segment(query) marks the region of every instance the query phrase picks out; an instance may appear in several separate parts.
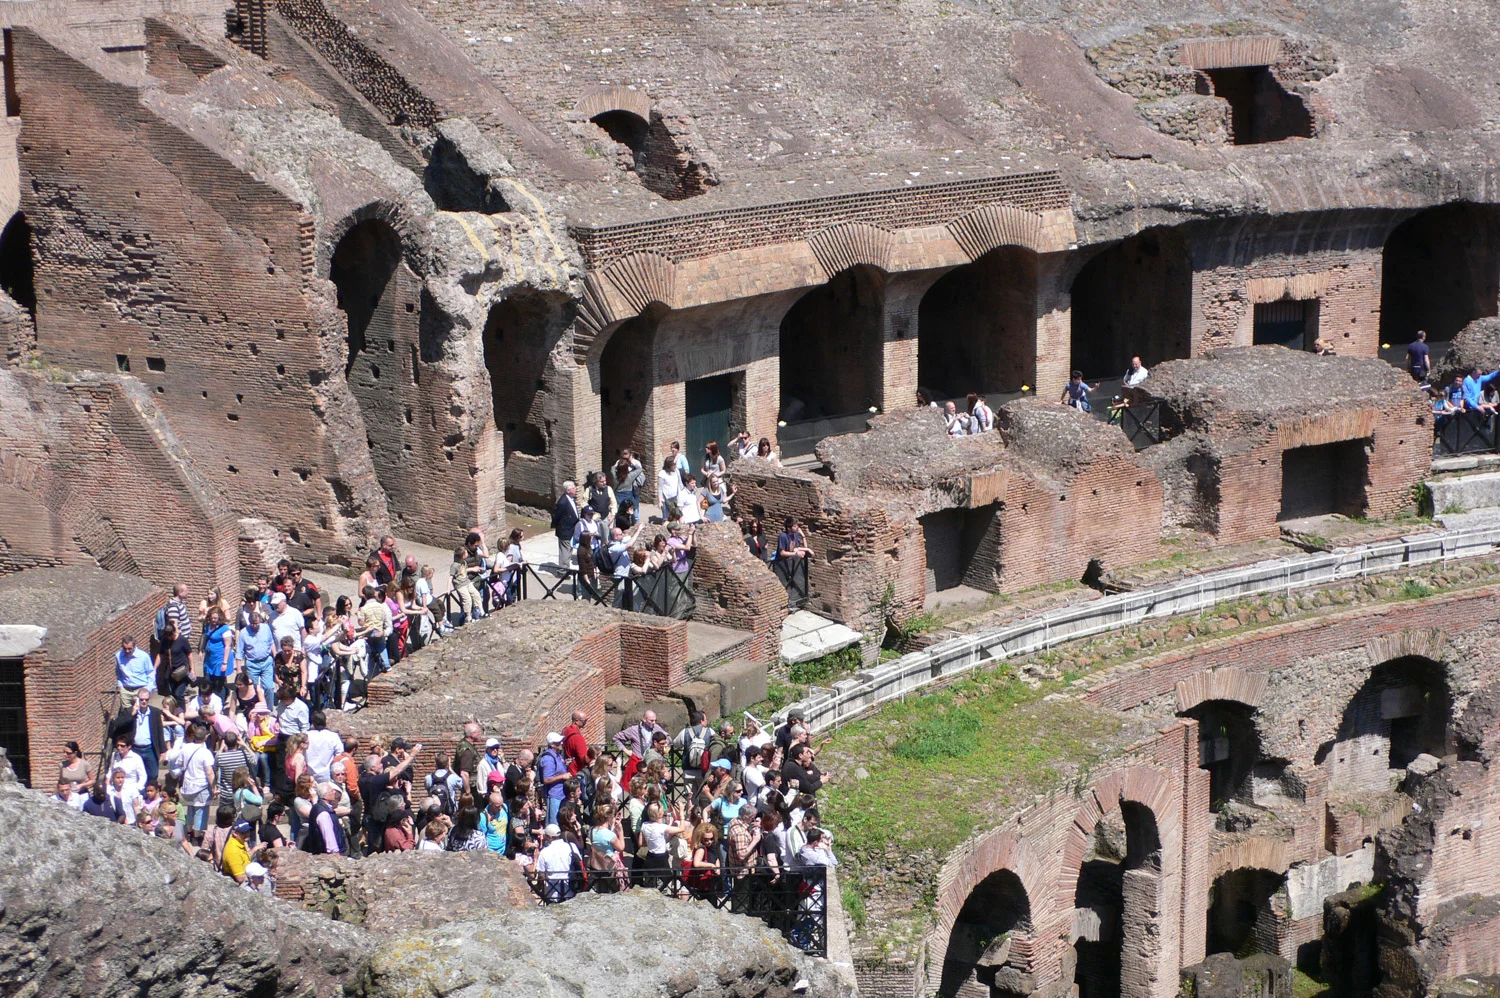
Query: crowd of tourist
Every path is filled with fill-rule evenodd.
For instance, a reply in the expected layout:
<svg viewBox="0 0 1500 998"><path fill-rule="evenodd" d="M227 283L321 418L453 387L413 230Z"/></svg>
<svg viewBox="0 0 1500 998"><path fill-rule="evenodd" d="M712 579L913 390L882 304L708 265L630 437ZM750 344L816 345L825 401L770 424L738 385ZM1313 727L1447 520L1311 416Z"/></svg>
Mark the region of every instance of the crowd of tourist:
<svg viewBox="0 0 1500 998"><path fill-rule="evenodd" d="M456 750L417 783L411 770L425 747L401 737L366 740L333 730L317 695L319 671L277 662L274 701L241 669L229 689L205 682L202 659L170 650L196 631L213 642L224 619L213 601L193 616L178 591L163 612L155 659L127 638L117 656L121 704L100 769L71 741L64 747L54 799L61 804L169 841L251 890L274 891L279 856L287 849L358 857L376 852L490 850L517 864L546 901L563 901L582 889L611 891L638 884L687 895L728 897L749 882L761 887L794 880L803 890L792 902L808 910L821 903L820 887L792 873L836 865L830 834L820 826L817 799L832 774L820 770L813 735L797 710L779 730L765 730L748 714L742 732L729 719L712 726L699 711L673 736L649 709L606 744L587 743L588 714L579 711L543 744L508 757L499 741L470 721Z"/></svg>

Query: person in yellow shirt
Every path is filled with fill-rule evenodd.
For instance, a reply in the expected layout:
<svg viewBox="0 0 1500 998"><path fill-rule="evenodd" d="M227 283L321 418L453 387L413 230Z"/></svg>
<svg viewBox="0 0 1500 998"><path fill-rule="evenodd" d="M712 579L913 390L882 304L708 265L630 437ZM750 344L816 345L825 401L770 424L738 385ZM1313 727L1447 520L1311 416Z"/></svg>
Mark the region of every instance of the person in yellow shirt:
<svg viewBox="0 0 1500 998"><path fill-rule="evenodd" d="M238 885L246 883L246 868L251 863L247 842L254 828L249 821L241 820L232 825L231 834L224 847L221 862L221 871L226 875L232 877Z"/></svg>

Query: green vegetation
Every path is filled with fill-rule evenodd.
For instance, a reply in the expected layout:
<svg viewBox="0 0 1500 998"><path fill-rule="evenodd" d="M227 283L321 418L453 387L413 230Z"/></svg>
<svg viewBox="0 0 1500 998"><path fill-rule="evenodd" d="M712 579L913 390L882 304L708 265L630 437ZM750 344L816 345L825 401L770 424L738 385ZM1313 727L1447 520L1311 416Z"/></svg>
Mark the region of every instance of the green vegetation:
<svg viewBox="0 0 1500 998"><path fill-rule="evenodd" d="M791 665L788 670L788 678L793 685L824 685L847 675L863 667L863 660L861 648L858 644L832 652L806 662Z"/></svg>
<svg viewBox="0 0 1500 998"><path fill-rule="evenodd" d="M838 731L823 757L842 770L840 779L831 786L823 808L825 824L837 831L840 856L853 862L856 873L885 859L927 850L940 858L975 831L1023 798L1065 785L1107 753L1117 751L1121 722L1116 716L1069 698L1044 699L1062 688L1061 682L1030 686L1004 668L972 676L941 690L889 706ZM872 774L870 779L855 780L837 760L856 760Z"/></svg>
<svg viewBox="0 0 1500 998"><path fill-rule="evenodd" d="M1434 590L1416 579L1407 579L1402 584L1398 592L1398 598L1404 600L1425 598L1434 594Z"/></svg>
<svg viewBox="0 0 1500 998"><path fill-rule="evenodd" d="M842 905L846 914L857 931L862 931L867 923L868 915L864 902L864 898L857 885L852 885L844 888L841 894Z"/></svg>
<svg viewBox="0 0 1500 998"><path fill-rule="evenodd" d="M1412 487L1412 500L1418 517L1431 518L1434 506L1434 501L1431 489L1426 482L1419 482Z"/></svg>
<svg viewBox="0 0 1500 998"><path fill-rule="evenodd" d="M1466 512L1465 508L1460 504L1456 502L1450 502L1445 505L1441 511L1444 514L1461 514Z"/></svg>
<svg viewBox="0 0 1500 998"><path fill-rule="evenodd" d="M1294 966L1293 971L1292 990L1293 998L1316 998L1329 992L1329 985L1316 979Z"/></svg>

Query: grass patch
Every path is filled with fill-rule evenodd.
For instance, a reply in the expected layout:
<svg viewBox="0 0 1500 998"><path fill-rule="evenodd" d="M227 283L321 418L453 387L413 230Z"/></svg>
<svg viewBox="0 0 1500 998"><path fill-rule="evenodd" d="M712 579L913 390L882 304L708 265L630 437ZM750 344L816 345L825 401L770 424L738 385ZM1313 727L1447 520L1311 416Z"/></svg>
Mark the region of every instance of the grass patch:
<svg viewBox="0 0 1500 998"><path fill-rule="evenodd" d="M1407 579L1402 584L1398 592L1398 599L1419 599L1428 597L1433 595L1435 591L1428 586L1414 579Z"/></svg>
<svg viewBox="0 0 1500 998"><path fill-rule="evenodd" d="M1303 971L1294 967L1292 973L1292 992L1293 998L1317 998L1330 990L1329 985L1312 977Z"/></svg>
<svg viewBox="0 0 1500 998"><path fill-rule="evenodd" d="M1462 505L1456 502L1448 502L1440 512L1444 514L1462 514L1467 511Z"/></svg>
<svg viewBox="0 0 1500 998"><path fill-rule="evenodd" d="M976 750L975 736L982 727L981 720L974 714L956 708L939 714L923 718L911 726L911 731L892 748L892 754L899 758L917 761L927 761L940 758L963 758Z"/></svg>
<svg viewBox="0 0 1500 998"><path fill-rule="evenodd" d="M793 685L823 685L843 677L863 667L863 659L860 646L856 644L808 661L791 665L788 670L788 678Z"/></svg>
<svg viewBox="0 0 1500 998"><path fill-rule="evenodd" d="M862 931L867 924L868 916L863 896L856 886L844 887L841 896L842 904L845 912L853 925L856 931Z"/></svg>

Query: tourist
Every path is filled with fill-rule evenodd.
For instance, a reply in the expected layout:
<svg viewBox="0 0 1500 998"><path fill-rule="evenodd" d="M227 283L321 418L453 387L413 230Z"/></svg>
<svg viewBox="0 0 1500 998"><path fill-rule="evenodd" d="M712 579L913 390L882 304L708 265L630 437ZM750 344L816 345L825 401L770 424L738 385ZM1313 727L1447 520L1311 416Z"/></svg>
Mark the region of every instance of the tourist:
<svg viewBox="0 0 1500 998"><path fill-rule="evenodd" d="M305 639L306 623L302 614L288 604L285 594L276 591L271 598L272 615L270 622L274 643L279 648L284 647L289 639L295 648L300 652Z"/></svg>
<svg viewBox="0 0 1500 998"><path fill-rule="evenodd" d="M221 872L239 884L248 884L247 872L251 864L251 858L248 844L255 826L248 820L238 820L230 826L228 839L224 843L219 866ZM264 866L259 874L264 877Z"/></svg>
<svg viewBox="0 0 1500 998"><path fill-rule="evenodd" d="M555 822L549 822L542 831L542 847L536 859L536 871L544 886L545 899L550 902L562 901L572 897L575 893L572 882L575 859L581 864L582 857L577 848L563 838L561 830Z"/></svg>
<svg viewBox="0 0 1500 998"><path fill-rule="evenodd" d="M1098 389L1099 385L1090 386L1085 382L1081 371L1072 370L1068 384L1064 388L1060 397L1059 403L1070 406L1085 412L1091 412L1092 408L1089 396L1091 391Z"/></svg>
<svg viewBox="0 0 1500 998"><path fill-rule="evenodd" d="M799 745L791 752L788 761L782 766L782 775L789 789L800 794L814 796L833 775L823 773L816 765L813 748L805 743Z"/></svg>
<svg viewBox="0 0 1500 998"><path fill-rule="evenodd" d="M764 535L764 529L760 519L752 517L745 522L743 540L747 547L754 556L764 562L768 562L774 559L775 549L767 541Z"/></svg>
<svg viewBox="0 0 1500 998"><path fill-rule="evenodd" d="M783 522L783 531L778 535L775 558L779 560L794 560L799 558L812 556L813 552L807 545L805 536L798 526L794 518L786 517Z"/></svg>
<svg viewBox="0 0 1500 998"><path fill-rule="evenodd" d="M94 786L88 798L83 804L80 810L85 814L102 818L112 823L123 823L123 816L113 802L105 787L104 783L100 782Z"/></svg>
<svg viewBox="0 0 1500 998"><path fill-rule="evenodd" d="M716 826L708 822L698 824L693 834L693 847L690 857L683 862L682 877L684 885L697 896L705 896L716 893L720 888L720 874L722 865L720 857L720 834Z"/></svg>
<svg viewBox="0 0 1500 998"><path fill-rule="evenodd" d="M726 480L718 474L708 476L707 485L702 494L707 503L704 512L704 519L708 522L723 522L725 518L725 510L734 497L735 491L732 484L726 484Z"/></svg>
<svg viewBox="0 0 1500 998"><path fill-rule="evenodd" d="M682 761L684 778L691 782L703 779L710 760L708 756L709 745L714 733L712 728L708 726L705 713L701 710L696 710L691 713L689 725L683 728L672 742L672 746L680 755Z"/></svg>
<svg viewBox="0 0 1500 998"><path fill-rule="evenodd" d="M556 824L558 811L565 797L565 788L564 783L570 775L567 763L562 753L563 737L559 732L548 732L547 743L538 759L537 768L546 802L546 824Z"/></svg>
<svg viewBox="0 0 1500 998"><path fill-rule="evenodd" d="M1486 386L1500 377L1500 369L1483 375L1479 367L1475 366L1470 368L1468 375L1462 380L1462 391L1464 407L1467 411L1479 412L1488 415L1493 415L1497 410L1497 406L1483 401L1483 391Z"/></svg>
<svg viewBox="0 0 1500 998"><path fill-rule="evenodd" d="M337 811L340 800L340 791L336 785L328 783L319 787L317 801L310 807L307 819L307 831L300 846L301 851L316 855L344 854L348 851L347 836Z"/></svg>
<svg viewBox="0 0 1500 998"><path fill-rule="evenodd" d="M228 693L228 677L234 672L234 645L237 632L227 624L227 614L218 604L209 606L202 622L202 633L200 649L204 683L209 690L222 696Z"/></svg>
<svg viewBox="0 0 1500 998"><path fill-rule="evenodd" d="M155 666L156 690L162 696L174 696L184 699L186 687L194 678L192 652L188 638L180 629L175 619L168 619L160 633L159 646Z"/></svg>
<svg viewBox="0 0 1500 998"><path fill-rule="evenodd" d="M663 519L670 520L679 519L681 515L680 500L683 484L682 472L673 457L669 456L663 460L657 476L657 497Z"/></svg>
<svg viewBox="0 0 1500 998"><path fill-rule="evenodd" d="M557 501L552 515L551 524L557 540L557 567L565 572L572 564L573 540L576 527L581 517L580 510L577 499L577 488L575 482L567 481L563 485L563 491Z"/></svg>
<svg viewBox="0 0 1500 998"><path fill-rule="evenodd" d="M274 670L276 647L270 627L266 625L264 611L258 606L251 611L246 626L238 632L236 641L235 660L260 690L264 703L273 708L275 704Z"/></svg>
<svg viewBox="0 0 1500 998"><path fill-rule="evenodd" d="M520 528L511 529L499 558L501 594L501 604L506 605L517 602L520 598L522 575L524 571L525 557L522 545L524 534Z"/></svg>
<svg viewBox="0 0 1500 998"><path fill-rule="evenodd" d="M310 713L306 702L299 697L297 689L289 684L281 687L278 693L276 712L277 725L283 735L308 732L310 726Z"/></svg>
<svg viewBox="0 0 1500 998"><path fill-rule="evenodd" d="M121 823L132 825L136 823L137 809L144 806L142 791L143 785L139 786L134 783L123 766L115 765L112 770L108 793L110 802L117 813Z"/></svg>
<svg viewBox="0 0 1500 998"><path fill-rule="evenodd" d="M387 535L381 537L378 548L370 554L369 558L377 563L376 574L376 585L389 585L395 581L400 562L397 550L395 538Z"/></svg>
<svg viewBox="0 0 1500 998"><path fill-rule="evenodd" d="M214 773L214 754L206 745L209 729L201 720L188 725L178 764L182 773L179 795L187 810L185 819L187 838L195 844L200 844L207 829L208 814L215 784Z"/></svg>
<svg viewBox="0 0 1500 998"><path fill-rule="evenodd" d="M483 837L487 849L503 856L509 852L509 841L510 817L501 790L488 791L486 807L478 813L478 831Z"/></svg>
<svg viewBox="0 0 1500 998"><path fill-rule="evenodd" d="M310 628L313 622L323 615L322 592L310 581L304 579L302 566L293 563L288 570L292 591L287 598L288 604L303 615L305 625Z"/></svg>
<svg viewBox="0 0 1500 998"><path fill-rule="evenodd" d="M603 472L589 473L588 480L589 484L585 494L585 506L591 508L597 513L599 520L602 524L612 524L618 511L618 505L615 492L608 484L607 476Z"/></svg>
<svg viewBox="0 0 1500 998"><path fill-rule="evenodd" d="M589 837L590 855L589 869L619 891L629 887L623 859L625 845L621 816L615 808L608 804L600 803L595 810Z"/></svg>
<svg viewBox="0 0 1500 998"><path fill-rule="evenodd" d="M133 705L137 693L142 689L153 690L156 684L155 666L150 655L144 649L138 648L134 637L126 635L122 640L120 649L116 654L116 675L122 708L128 709Z"/></svg>
<svg viewBox="0 0 1500 998"><path fill-rule="evenodd" d="M1418 330L1415 339L1408 346L1406 350L1407 366L1408 371L1415 381L1426 384L1431 370L1430 350L1426 342L1427 334L1425 330Z"/></svg>
<svg viewBox="0 0 1500 998"><path fill-rule="evenodd" d="M669 446L669 454L681 478L685 480L691 472L690 462L682 452L680 441L673 440Z"/></svg>
<svg viewBox="0 0 1500 998"><path fill-rule="evenodd" d="M1316 356L1323 357L1337 356L1332 343L1332 342L1324 338L1320 337L1315 339L1313 347L1313 351Z"/></svg>
<svg viewBox="0 0 1500 998"><path fill-rule="evenodd" d="M967 398L971 433L979 433L988 432L994 427L995 417L994 413L983 396L971 392Z"/></svg>
<svg viewBox="0 0 1500 998"><path fill-rule="evenodd" d="M768 437L761 437L757 445L755 455L757 459L766 461L774 468L781 468L781 462Z"/></svg>
<svg viewBox="0 0 1500 998"><path fill-rule="evenodd" d="M954 402L950 400L944 404L944 419L947 436L954 438L965 436L970 433L970 419L968 413L959 413Z"/></svg>
<svg viewBox="0 0 1500 998"><path fill-rule="evenodd" d="M1132 356L1130 365L1122 379L1123 387L1130 388L1137 387L1146 381L1149 375L1148 369L1143 365L1139 356Z"/></svg>
<svg viewBox="0 0 1500 998"><path fill-rule="evenodd" d="M219 748L215 753L215 782L219 806L235 804L235 788L234 779L236 772L244 770L247 775L257 764L251 752L242 743L237 732L232 730L225 733Z"/></svg>
<svg viewBox="0 0 1500 998"><path fill-rule="evenodd" d="M640 489L645 484L646 476L641 464L628 448L621 451L620 456L613 467L614 489L617 502L617 516L625 511L628 503L633 519L640 503ZM633 525L634 520L625 526Z"/></svg>
<svg viewBox="0 0 1500 998"><path fill-rule="evenodd" d="M724 458L720 453L718 442L710 441L705 447L704 459L701 470L702 475L705 481L715 476L720 476L724 474L727 466Z"/></svg>
<svg viewBox="0 0 1500 998"><path fill-rule="evenodd" d="M94 766L85 758L77 741L69 741L64 744L62 760L59 773L59 783L68 785L75 794L86 794L92 790L95 782Z"/></svg>
<svg viewBox="0 0 1500 998"><path fill-rule="evenodd" d="M151 705L151 695L149 689L138 689L129 709L121 708L111 726L116 738L125 737L129 739L135 755L139 757L144 767L145 777L140 785L157 780L160 760L168 748L161 709Z"/></svg>

